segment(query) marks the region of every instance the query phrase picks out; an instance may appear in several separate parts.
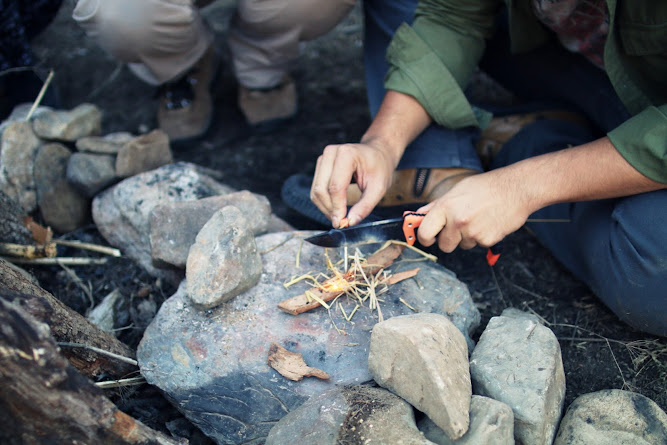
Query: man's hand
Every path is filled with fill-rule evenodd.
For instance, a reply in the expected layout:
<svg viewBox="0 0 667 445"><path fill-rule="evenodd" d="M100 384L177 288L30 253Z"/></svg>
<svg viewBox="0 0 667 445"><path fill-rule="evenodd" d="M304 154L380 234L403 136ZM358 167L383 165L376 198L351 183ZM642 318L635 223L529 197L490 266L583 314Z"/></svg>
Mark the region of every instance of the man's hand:
<svg viewBox="0 0 667 445"><path fill-rule="evenodd" d="M333 227L338 227L341 219L345 217L347 212L347 190L354 178L362 193L361 199L350 209L348 217L350 225L356 224L370 214L373 209L382 198L391 184L392 176L397 161L391 158L388 150L377 141L372 140L365 143L353 144L330 145L325 148L323 154L318 158L316 170L311 189L311 199L317 206L332 222Z"/></svg>
<svg viewBox="0 0 667 445"><path fill-rule="evenodd" d="M347 210L347 189L354 178L362 193L360 201L351 208L348 217L349 225L355 225L367 216L381 199L391 184L392 175L407 145L428 126L431 120L425 110L413 97L394 91L388 91L376 116L359 144L328 145L317 161L316 171L311 189L311 199L317 206L332 222L333 227L338 227Z"/></svg>
<svg viewBox="0 0 667 445"><path fill-rule="evenodd" d="M490 172L469 176L458 183L447 193L435 201L417 210L416 213L427 213L417 233L421 245L430 246L437 240L440 251L451 252L457 248L470 249L478 245L486 247L492 246L523 225L531 212L520 187L513 186L512 170L499 169Z"/></svg>

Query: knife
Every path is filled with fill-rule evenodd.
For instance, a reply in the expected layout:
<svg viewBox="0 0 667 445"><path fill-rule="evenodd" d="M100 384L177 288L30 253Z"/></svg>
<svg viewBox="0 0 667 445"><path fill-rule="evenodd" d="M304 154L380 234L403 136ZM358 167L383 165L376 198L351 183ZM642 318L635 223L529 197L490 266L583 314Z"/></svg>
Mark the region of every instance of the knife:
<svg viewBox="0 0 667 445"><path fill-rule="evenodd" d="M355 226L339 229L333 229L304 239L313 244L323 247L339 247L362 243L383 242L389 240L397 240L404 241L409 245L413 245L416 240L416 236L415 232L421 223L425 215L418 213L406 211L402 217L378 221L370 223L363 223Z"/></svg>

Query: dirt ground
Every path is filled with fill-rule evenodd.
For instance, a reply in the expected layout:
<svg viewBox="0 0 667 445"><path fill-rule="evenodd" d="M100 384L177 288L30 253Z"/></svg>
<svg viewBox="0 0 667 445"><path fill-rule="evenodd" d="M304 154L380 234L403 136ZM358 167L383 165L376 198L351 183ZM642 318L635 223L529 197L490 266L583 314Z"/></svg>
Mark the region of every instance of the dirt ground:
<svg viewBox="0 0 667 445"><path fill-rule="evenodd" d="M522 229L507 238L501 259L493 269L487 266L482 248L439 255L441 263L456 273L469 287L482 314L482 322L475 337L479 336L490 317L500 314L505 307L513 307L540 315L559 338L567 381L566 406L581 394L613 388L634 390L650 398L667 410L667 341L637 332L620 322L586 287L563 268L527 231ZM300 112L296 119L271 134L257 135L249 131L236 108L236 86L228 63L224 63L216 88L216 116L211 131L199 142L176 148L175 158L196 163L220 171L221 181L238 189L245 189L268 196L275 213L299 229L324 228L296 214L281 202L279 191L285 179L295 173L313 173L316 159L325 145L358 140L369 122L365 97L361 46L362 18L358 8L343 23L326 36L304 45L303 53L292 71L298 86ZM72 0L67 0L54 24L35 41L35 50L46 68L53 68L63 108L71 108L83 102L95 102L104 112L104 131L145 131L155 128L156 95L153 89L134 78L124 66L96 47L70 19ZM126 297L116 325L130 327L120 331L118 336L132 346L136 345L155 311L173 290L150 277L128 261L119 259L101 268L73 268L79 278L90 286L95 301L91 302L70 274L58 268L33 269L43 287L83 313L115 288L120 288ZM122 409L153 427L165 431L169 429L197 443L207 443L162 397L158 390L145 386L137 389L108 392ZM206 9L206 15L215 30L224 62L229 60L225 44L225 33L233 1L223 0ZM94 226L69 234L70 238L103 243Z"/></svg>

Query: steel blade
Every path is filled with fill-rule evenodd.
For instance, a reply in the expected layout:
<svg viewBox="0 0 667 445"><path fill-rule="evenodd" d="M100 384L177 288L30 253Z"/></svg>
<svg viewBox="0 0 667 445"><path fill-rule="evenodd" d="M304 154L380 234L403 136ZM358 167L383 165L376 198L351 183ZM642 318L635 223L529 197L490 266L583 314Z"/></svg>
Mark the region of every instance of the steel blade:
<svg viewBox="0 0 667 445"><path fill-rule="evenodd" d="M304 239L313 244L323 247L340 247L348 245L377 242L383 242L390 239L400 240L404 241L404 236L402 227L403 223L403 218L398 218L394 219L386 220L340 229L333 229Z"/></svg>

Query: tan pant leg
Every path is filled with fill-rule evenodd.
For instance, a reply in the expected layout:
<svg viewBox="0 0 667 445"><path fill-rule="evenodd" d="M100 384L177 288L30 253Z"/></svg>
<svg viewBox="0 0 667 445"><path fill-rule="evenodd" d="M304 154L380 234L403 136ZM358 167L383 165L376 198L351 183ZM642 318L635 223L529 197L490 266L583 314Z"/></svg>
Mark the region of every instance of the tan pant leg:
<svg viewBox="0 0 667 445"><path fill-rule="evenodd" d="M299 53L299 43L317 38L334 28L349 12L357 1L354 0L239 0L238 9L231 23L229 41L235 74L240 84L248 88L268 88L277 85L288 72L289 64L297 58Z"/></svg>
<svg viewBox="0 0 667 445"><path fill-rule="evenodd" d="M127 63L131 70L144 81L156 85L172 80L184 73L198 61L213 40L213 35L205 26L197 8L192 0L79 0L73 12L73 17L101 47L117 58Z"/></svg>

